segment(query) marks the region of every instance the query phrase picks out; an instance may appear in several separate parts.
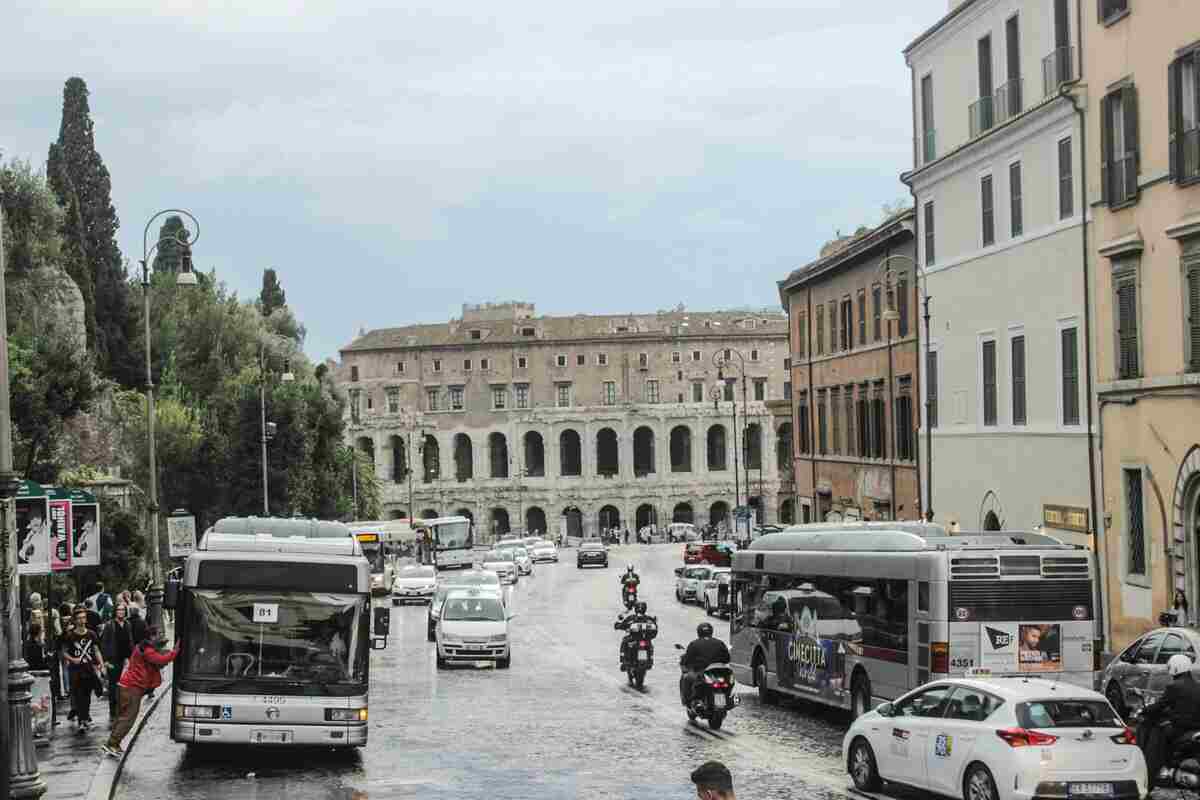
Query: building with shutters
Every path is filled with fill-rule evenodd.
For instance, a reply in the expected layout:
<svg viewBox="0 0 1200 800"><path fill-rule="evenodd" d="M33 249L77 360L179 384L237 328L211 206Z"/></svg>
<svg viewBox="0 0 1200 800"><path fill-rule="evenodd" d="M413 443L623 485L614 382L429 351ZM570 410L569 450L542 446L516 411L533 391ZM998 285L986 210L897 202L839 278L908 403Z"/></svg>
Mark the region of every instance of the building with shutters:
<svg viewBox="0 0 1200 800"><path fill-rule="evenodd" d="M341 351L341 362L334 367L335 380L347 396L347 440L372 459L382 485L385 514L391 517L461 514L476 520L485 536L518 529L591 536L606 528L631 529L680 521L728 526L738 496L769 523L792 521L795 500L779 490L791 465L789 422L774 417L766 403L790 397L786 318L777 310L690 312L682 308L650 314L539 316L531 303L464 305L461 317L440 323L365 331ZM745 401L740 380L743 359L746 379ZM714 358L729 363L720 376Z"/></svg>
<svg viewBox="0 0 1200 800"><path fill-rule="evenodd" d="M1085 7L1086 79L1088 188L1094 214L1093 246L1098 418L1103 444L1101 485L1106 533L1105 559L1110 639L1119 648L1156 623L1157 614L1169 604L1173 589L1184 589L1195 621L1200 601L1200 117L1200 14L1193 0L1101 0Z"/></svg>
<svg viewBox="0 0 1200 800"><path fill-rule="evenodd" d="M920 288L932 298L931 355L922 361L921 383L930 393L936 417L924 421L932 427L932 506L937 520L969 529L1029 529L1039 525L1071 541L1089 543L1095 517L1092 489L1095 472L1089 423L1095 418L1087 389L1092 357L1088 341L1084 254L1085 205L1081 179L1081 125L1070 101L1060 95L1080 74L1079 20L1094 10L1095 0L951 0L947 13L904 49L913 95L914 167L902 177L915 197L917 254L924 275Z"/></svg>

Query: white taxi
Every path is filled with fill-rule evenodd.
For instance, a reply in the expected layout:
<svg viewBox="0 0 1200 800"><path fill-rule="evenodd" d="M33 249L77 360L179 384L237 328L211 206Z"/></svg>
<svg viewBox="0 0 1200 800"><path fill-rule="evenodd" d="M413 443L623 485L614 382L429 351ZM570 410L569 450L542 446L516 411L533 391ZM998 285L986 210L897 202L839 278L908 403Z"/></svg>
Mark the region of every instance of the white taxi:
<svg viewBox="0 0 1200 800"><path fill-rule="evenodd" d="M513 616L507 611L500 591L469 587L449 591L443 604L436 628L436 664L439 669L453 663L482 664L494 663L497 668L506 669L512 663L508 632L508 621Z"/></svg>
<svg viewBox="0 0 1200 800"><path fill-rule="evenodd" d="M1064 683L1023 676L939 681L926 685L857 718L843 740L844 764L859 791L876 791L884 780L966 800L1030 800L1034 798L1061 798L1065 800L1137 800L1147 793L1147 768L1132 731L1122 723L1103 694Z"/></svg>

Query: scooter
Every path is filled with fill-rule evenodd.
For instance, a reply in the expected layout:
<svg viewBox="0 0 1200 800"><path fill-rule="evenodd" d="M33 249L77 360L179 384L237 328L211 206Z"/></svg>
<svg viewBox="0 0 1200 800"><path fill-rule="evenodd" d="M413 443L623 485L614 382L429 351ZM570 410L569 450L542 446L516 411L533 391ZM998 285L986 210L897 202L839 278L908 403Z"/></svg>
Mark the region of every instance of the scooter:
<svg viewBox="0 0 1200 800"><path fill-rule="evenodd" d="M622 583L622 598L624 606L628 610L634 608L638 599L638 592L637 583L632 581L626 581Z"/></svg>
<svg viewBox="0 0 1200 800"><path fill-rule="evenodd" d="M622 628L628 631L628 640L623 643L621 657L621 669L626 672L629 685L639 689L643 688L646 674L653 666L654 656L653 639L657 636L658 628L656 621L652 616L649 621L630 622Z"/></svg>
<svg viewBox="0 0 1200 800"><path fill-rule="evenodd" d="M1151 787L1162 787L1189 790L1194 793L1200 792L1200 731L1188 731L1180 735L1171 733L1167 722L1144 716L1145 706L1140 704L1130 715L1130 722L1137 728L1134 738L1145 754ZM1166 749L1165 760L1162 764L1151 763L1154 759L1147 749L1152 739L1161 735L1171 736L1173 740Z"/></svg>
<svg viewBox="0 0 1200 800"><path fill-rule="evenodd" d="M732 709L740 704L740 697L733 694L734 678L730 664L715 663L710 665L693 681L691 695L683 704L689 720L694 722L698 718L707 719L710 729L720 729L726 716ZM678 642L674 647L678 650L686 649ZM680 657L681 672L687 671Z"/></svg>

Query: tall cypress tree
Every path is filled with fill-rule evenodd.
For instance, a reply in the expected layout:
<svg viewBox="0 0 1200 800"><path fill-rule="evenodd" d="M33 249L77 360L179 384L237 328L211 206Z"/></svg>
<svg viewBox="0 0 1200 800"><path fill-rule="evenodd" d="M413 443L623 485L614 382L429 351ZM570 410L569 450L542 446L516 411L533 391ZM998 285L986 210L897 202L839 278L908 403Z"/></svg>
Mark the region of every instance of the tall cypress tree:
<svg viewBox="0 0 1200 800"><path fill-rule="evenodd" d="M62 118L58 140L50 148L48 163L49 178L61 205L68 210L65 234L76 239L75 246L86 263L76 271L89 273L92 285L93 305L85 314L94 321L94 346L100 371L128 387L139 383L138 359L130 343L136 340L136 319L131 312L127 276L116 240L119 220L111 200L111 181L109 173L95 147L93 123L90 116L87 87L82 78L72 77L65 84ZM74 226L69 221L73 218L78 221Z"/></svg>
<svg viewBox="0 0 1200 800"><path fill-rule="evenodd" d="M259 301L259 307L263 316L269 316L274 310L286 306L286 294L279 281L275 269L268 268L264 270Z"/></svg>
<svg viewBox="0 0 1200 800"><path fill-rule="evenodd" d="M167 218L159 230L158 247L153 262L153 269L155 273L165 272L173 274L178 273L182 268L183 246L178 242L185 242L189 241L189 235L179 215L172 215Z"/></svg>

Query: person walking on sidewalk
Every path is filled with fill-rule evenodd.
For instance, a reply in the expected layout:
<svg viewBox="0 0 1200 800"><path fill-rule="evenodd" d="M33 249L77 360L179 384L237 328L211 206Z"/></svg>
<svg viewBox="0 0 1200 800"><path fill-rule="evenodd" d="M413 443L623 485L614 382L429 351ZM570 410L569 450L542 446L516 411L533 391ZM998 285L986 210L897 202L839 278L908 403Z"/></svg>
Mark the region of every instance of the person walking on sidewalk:
<svg viewBox="0 0 1200 800"><path fill-rule="evenodd" d="M110 720L115 721L117 717L118 705L118 683L126 663L132 653L134 642L138 641L133 634L133 628L127 617L127 609L125 605L117 605L114 618L106 623L101 633L102 652L108 664L108 698L110 713Z"/></svg>
<svg viewBox="0 0 1200 800"><path fill-rule="evenodd" d="M119 681L118 715L107 742L102 748L103 753L118 759L125 753L120 745L133 726L139 713L143 698L146 694L162 684L161 669L175 659L179 652L178 641L172 650L165 650L167 643L157 626L149 626L145 638L134 649Z"/></svg>
<svg viewBox="0 0 1200 800"><path fill-rule="evenodd" d="M65 634L63 640L63 652L68 668L68 675L74 714L78 732L84 732L92 726L90 710L92 692L100 686L97 670L103 675L104 661L97 635L87 627L88 611L84 606L79 606L73 611L74 627Z"/></svg>

